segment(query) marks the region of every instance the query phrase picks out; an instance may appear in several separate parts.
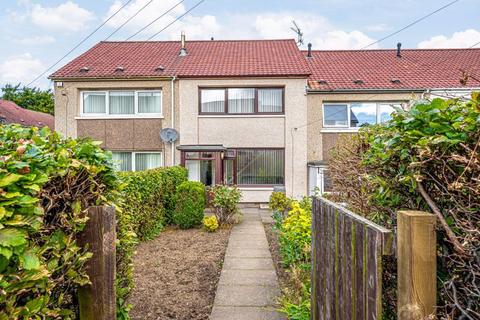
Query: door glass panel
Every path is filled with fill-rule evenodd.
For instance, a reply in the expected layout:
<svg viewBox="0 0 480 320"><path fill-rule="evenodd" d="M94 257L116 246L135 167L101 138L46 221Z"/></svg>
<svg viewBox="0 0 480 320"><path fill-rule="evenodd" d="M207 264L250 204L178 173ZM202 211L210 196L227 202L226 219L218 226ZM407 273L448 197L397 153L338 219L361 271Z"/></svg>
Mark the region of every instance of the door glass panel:
<svg viewBox="0 0 480 320"><path fill-rule="evenodd" d="M215 168L213 160L185 160L185 166L188 171L188 177L190 181L198 181L208 186L213 186L215 183Z"/></svg>
<svg viewBox="0 0 480 320"><path fill-rule="evenodd" d="M228 160L224 160L224 184L227 185L233 185L234 183L234 173L233 160L231 159L226 159Z"/></svg>

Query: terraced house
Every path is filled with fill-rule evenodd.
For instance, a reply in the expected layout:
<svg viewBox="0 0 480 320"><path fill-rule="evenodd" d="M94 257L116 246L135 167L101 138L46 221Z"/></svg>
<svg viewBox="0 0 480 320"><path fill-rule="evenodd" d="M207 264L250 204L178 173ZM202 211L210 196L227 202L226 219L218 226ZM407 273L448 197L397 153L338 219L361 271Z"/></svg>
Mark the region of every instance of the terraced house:
<svg viewBox="0 0 480 320"><path fill-rule="evenodd" d="M436 95L463 95L480 86L480 49L440 50L394 50L334 51L300 51L294 40L186 41L183 37L181 41L141 42L101 42L51 75L55 85L55 128L63 134L74 137L90 137L103 142L103 147L112 151L120 170L142 170L161 166L182 165L189 169L189 178L208 184L236 184L243 190L243 202L265 203L274 188L284 188L289 195L299 197L318 188L321 193L330 191L328 172L329 151L335 144L340 134L353 134L361 125L387 121L394 106L406 106L413 99Z"/></svg>

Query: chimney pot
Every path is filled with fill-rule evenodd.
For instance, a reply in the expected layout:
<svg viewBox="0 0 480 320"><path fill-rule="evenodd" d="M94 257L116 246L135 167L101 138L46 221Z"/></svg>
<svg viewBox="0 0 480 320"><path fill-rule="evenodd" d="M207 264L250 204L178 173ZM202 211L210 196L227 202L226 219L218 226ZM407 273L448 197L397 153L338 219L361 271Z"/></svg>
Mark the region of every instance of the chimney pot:
<svg viewBox="0 0 480 320"><path fill-rule="evenodd" d="M183 30L181 33L181 47L180 51L179 56L185 56L189 53L187 53L186 44L186 40L185 33Z"/></svg>
<svg viewBox="0 0 480 320"><path fill-rule="evenodd" d="M312 44L310 43L309 42L307 46L308 48L307 57L310 58L312 57Z"/></svg>
<svg viewBox="0 0 480 320"><path fill-rule="evenodd" d="M401 48L402 44L400 43L401 42L397 43L397 52L396 56L399 58L401 58Z"/></svg>

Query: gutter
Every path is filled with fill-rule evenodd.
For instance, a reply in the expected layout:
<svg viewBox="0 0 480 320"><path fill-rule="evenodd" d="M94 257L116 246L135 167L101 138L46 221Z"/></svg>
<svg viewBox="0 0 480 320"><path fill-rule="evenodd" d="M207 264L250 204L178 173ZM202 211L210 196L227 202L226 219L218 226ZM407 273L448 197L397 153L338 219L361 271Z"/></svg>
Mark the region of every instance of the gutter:
<svg viewBox="0 0 480 320"><path fill-rule="evenodd" d="M393 92L400 93L423 92L428 89L418 88L410 88L388 89L362 89L358 88L360 89L335 89L331 90L313 89L307 89L307 93L316 93L320 94L329 93L362 93L366 92L371 93L389 93Z"/></svg>

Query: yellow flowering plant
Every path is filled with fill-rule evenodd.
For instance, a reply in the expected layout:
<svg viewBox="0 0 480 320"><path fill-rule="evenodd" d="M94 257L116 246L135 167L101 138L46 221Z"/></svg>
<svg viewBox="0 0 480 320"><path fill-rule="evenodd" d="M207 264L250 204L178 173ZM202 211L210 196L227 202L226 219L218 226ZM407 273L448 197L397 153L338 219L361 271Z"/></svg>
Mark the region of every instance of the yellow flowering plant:
<svg viewBox="0 0 480 320"><path fill-rule="evenodd" d="M216 216L213 215L213 216L204 217L203 221L203 225L206 231L209 232L215 232L218 228L218 222Z"/></svg>

